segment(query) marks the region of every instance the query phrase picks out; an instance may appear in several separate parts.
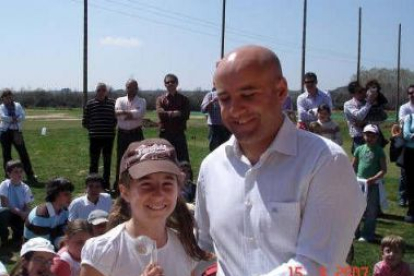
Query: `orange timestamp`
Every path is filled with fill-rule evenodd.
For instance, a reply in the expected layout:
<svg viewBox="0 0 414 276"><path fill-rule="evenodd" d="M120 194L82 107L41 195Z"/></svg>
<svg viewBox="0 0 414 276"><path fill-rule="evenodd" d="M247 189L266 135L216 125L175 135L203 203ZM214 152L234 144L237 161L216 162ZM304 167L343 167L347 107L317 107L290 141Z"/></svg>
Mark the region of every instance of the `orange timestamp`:
<svg viewBox="0 0 414 276"><path fill-rule="evenodd" d="M314 275L317 276L368 276L369 274L369 267L367 266L336 266L336 270L334 274L335 275L328 275L328 272L326 268L326 267L321 266L319 270L319 275ZM302 276L306 274L304 274L305 269L301 266L289 266L289 276Z"/></svg>

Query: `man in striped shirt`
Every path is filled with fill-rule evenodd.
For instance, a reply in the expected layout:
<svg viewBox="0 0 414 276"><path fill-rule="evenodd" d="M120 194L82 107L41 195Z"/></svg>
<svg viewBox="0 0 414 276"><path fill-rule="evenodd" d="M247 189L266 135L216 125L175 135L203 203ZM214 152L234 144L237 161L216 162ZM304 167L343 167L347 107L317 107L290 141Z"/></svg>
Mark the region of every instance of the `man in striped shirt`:
<svg viewBox="0 0 414 276"><path fill-rule="evenodd" d="M90 162L89 173L98 173L99 159L102 151L104 170L103 174L104 182L104 190L110 190L110 175L112 151L115 134L115 129L117 121L115 115L115 103L114 99L108 98L108 90L106 84L102 83L97 84L95 97L87 102L83 115L82 125L88 130L90 143L89 151L90 155Z"/></svg>

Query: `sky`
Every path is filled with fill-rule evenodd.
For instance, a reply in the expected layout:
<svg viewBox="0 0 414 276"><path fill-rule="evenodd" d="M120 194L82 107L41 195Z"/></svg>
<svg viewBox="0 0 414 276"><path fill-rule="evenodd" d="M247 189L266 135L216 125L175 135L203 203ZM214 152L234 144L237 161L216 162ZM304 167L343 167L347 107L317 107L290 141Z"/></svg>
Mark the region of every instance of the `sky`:
<svg viewBox="0 0 414 276"><path fill-rule="evenodd" d="M166 73L174 73L179 77L180 89L187 90L210 89L216 61L221 57L221 42L222 0L88 0L89 13L88 76L88 90L93 91L97 82L104 82L115 89L123 89L127 80L132 77L137 80L141 90L163 89L163 79ZM308 0L306 66L304 71L313 71L318 75L319 87L328 91L347 84L356 72L357 64L358 8L362 7L362 39L361 66L368 69L374 67L397 68L398 24L402 24L401 67L414 70L414 0ZM69 88L74 91L81 91L83 86L83 0L2 0L0 4L0 89L7 87L17 91L24 89L40 89L51 90ZM300 90L302 44L303 0L226 0L225 53L243 45L252 44L261 45L272 49L281 59L284 74L292 90Z"/></svg>

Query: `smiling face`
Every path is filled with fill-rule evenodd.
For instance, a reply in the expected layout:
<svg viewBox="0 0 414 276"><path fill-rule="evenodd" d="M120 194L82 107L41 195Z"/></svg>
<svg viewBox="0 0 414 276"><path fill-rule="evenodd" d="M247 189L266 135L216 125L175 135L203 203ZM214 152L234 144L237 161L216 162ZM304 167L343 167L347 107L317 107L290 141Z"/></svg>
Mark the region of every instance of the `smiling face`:
<svg viewBox="0 0 414 276"><path fill-rule="evenodd" d="M12 183L17 183L15 184L21 183L21 182L23 178L23 168L19 167L14 167L11 171L7 173Z"/></svg>
<svg viewBox="0 0 414 276"><path fill-rule="evenodd" d="M23 261L23 266L26 267L26 268L28 272L28 276L53 276L53 275L50 269L52 264L53 264L53 259L56 255L49 252L34 252L32 256L28 262L24 258Z"/></svg>
<svg viewBox="0 0 414 276"><path fill-rule="evenodd" d="M145 176L139 179L131 179L128 188L124 184L119 186L122 198L131 205L131 210L132 218L140 222L144 223L151 220L160 220L165 222L169 216L173 213L176 205L178 194L178 183L177 176L171 173L157 172Z"/></svg>
<svg viewBox="0 0 414 276"><path fill-rule="evenodd" d="M282 76L276 57L272 52L259 47L246 47L232 53L220 62L215 74L215 82L219 101L221 108L221 113L223 122L230 131L234 134L243 150L261 151L262 147L266 148L274 138L283 121L282 109L282 105L287 93L287 85L285 80Z"/></svg>
<svg viewBox="0 0 414 276"><path fill-rule="evenodd" d="M401 263L403 256L402 250L401 249L396 247L393 247L385 246L382 252L382 257L383 261L384 261L393 268L397 266L397 265Z"/></svg>
<svg viewBox="0 0 414 276"><path fill-rule="evenodd" d="M325 110L319 110L317 114L318 119L322 122L326 122L330 121L330 115L329 111Z"/></svg>

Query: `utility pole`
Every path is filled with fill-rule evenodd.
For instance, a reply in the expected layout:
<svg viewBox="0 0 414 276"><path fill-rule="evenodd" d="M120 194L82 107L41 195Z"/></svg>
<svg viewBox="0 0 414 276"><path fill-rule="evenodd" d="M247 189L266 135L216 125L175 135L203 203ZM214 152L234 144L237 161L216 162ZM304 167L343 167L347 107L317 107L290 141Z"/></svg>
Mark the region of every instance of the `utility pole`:
<svg viewBox="0 0 414 276"><path fill-rule="evenodd" d="M305 92L304 91L304 80L305 70L306 50L306 37L307 17L307 0L304 0L304 6L303 21L303 25L302 44L302 58L301 77L301 82L300 86L301 88L301 93Z"/></svg>
<svg viewBox="0 0 414 276"><path fill-rule="evenodd" d="M225 30L225 20L226 4L226 0L223 0L222 13L222 26L221 43L221 58L225 57L224 56L224 48Z"/></svg>
<svg viewBox="0 0 414 276"><path fill-rule="evenodd" d="M358 42L357 65L357 80L358 84L360 80L360 70L361 52L361 38L362 20L362 9L363 8L359 7L359 16L358 33Z"/></svg>
<svg viewBox="0 0 414 276"><path fill-rule="evenodd" d="M398 118L399 112L398 112L400 104L400 69L401 51L401 23L399 24L398 41L398 49L397 74L397 93L396 112L396 121L397 123L400 118Z"/></svg>
<svg viewBox="0 0 414 276"><path fill-rule="evenodd" d="M87 102L88 84L88 0L84 0L84 24L83 51L83 107L85 107Z"/></svg>

